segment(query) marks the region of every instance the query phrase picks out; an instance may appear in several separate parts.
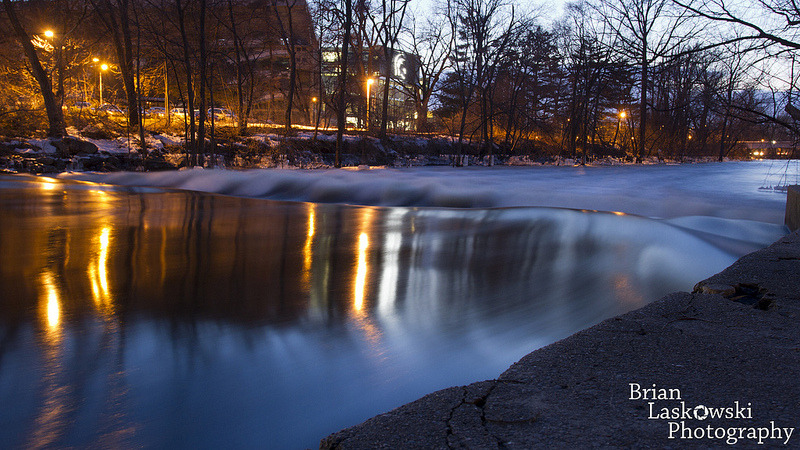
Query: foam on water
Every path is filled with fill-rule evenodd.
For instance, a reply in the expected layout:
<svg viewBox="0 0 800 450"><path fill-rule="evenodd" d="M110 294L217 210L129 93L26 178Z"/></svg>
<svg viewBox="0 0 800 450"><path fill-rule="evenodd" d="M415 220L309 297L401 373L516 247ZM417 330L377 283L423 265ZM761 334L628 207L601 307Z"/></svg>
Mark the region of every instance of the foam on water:
<svg viewBox="0 0 800 450"><path fill-rule="evenodd" d="M523 206L544 206L624 212L652 217L668 218L688 216L706 216L749 220L781 224L784 198L779 194L759 192L758 188L769 168L769 163L755 161L668 166L451 168L447 167L400 169L347 170L321 170L317 171L270 169L245 171L200 170L154 173L81 173L61 174L63 178L122 185L155 186L279 200L388 206L461 207L469 208Z"/></svg>
<svg viewBox="0 0 800 450"><path fill-rule="evenodd" d="M130 186L147 186L191 190L237 196L278 200L365 205L455 208L483 208L529 206L624 212L654 218L671 219L670 223L699 234L722 236L731 242L736 241L765 246L781 235L786 195L757 190L773 163L763 161L667 166L558 167L433 168L313 171L270 169L245 171L199 170L153 173L63 173L60 178Z"/></svg>

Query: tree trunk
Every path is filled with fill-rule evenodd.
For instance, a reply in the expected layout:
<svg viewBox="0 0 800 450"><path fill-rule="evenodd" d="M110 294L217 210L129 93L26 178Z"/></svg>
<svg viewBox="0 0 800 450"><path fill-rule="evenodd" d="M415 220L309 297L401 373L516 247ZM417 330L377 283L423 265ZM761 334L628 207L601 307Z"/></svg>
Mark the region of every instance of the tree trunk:
<svg viewBox="0 0 800 450"><path fill-rule="evenodd" d="M644 41L642 48L641 71L640 113L639 144L637 159L637 162L641 163L645 154L645 145L647 118L647 100L648 74L647 47L646 41Z"/></svg>
<svg viewBox="0 0 800 450"><path fill-rule="evenodd" d="M187 32L185 24L185 16L186 12L180 0L176 0L176 4L178 11L178 21L183 51L183 62L186 75L186 80L187 84L186 91L187 93L184 105L184 112L189 117L187 134L188 136L188 151L191 152L187 165L192 166L196 163L197 156L196 135L195 137L196 125L194 114L194 93L192 77L193 70L192 69Z"/></svg>
<svg viewBox="0 0 800 450"><path fill-rule="evenodd" d="M343 144L343 136L346 125L345 121L346 115L345 106L346 108L347 77L348 63L349 43L351 35L352 19L352 0L344 0L345 6L344 39L343 37L341 59L340 80L337 116L337 135L335 159L335 167L340 169L341 165L340 157Z"/></svg>
<svg viewBox="0 0 800 450"><path fill-rule="evenodd" d="M120 59L120 65L128 103L128 108L129 124L132 126L141 126L141 121L140 112L138 107L139 97L134 80L133 65L133 50L132 38L130 29L129 0L120 0L120 22L124 48L123 52Z"/></svg>
<svg viewBox="0 0 800 450"><path fill-rule="evenodd" d="M237 121L238 133L240 136L246 134L247 122L245 119L244 102L244 84L242 72L242 55L243 51L241 42L236 24L235 17L233 10L233 0L228 0L227 4L228 8L229 18L231 22L231 31L234 42L234 50L236 78L237 104L236 112L237 116Z"/></svg>
<svg viewBox="0 0 800 450"><path fill-rule="evenodd" d="M296 59L296 55L295 38L293 24L292 10L296 3L286 1L287 15L287 23L285 26L278 9L278 0L273 0L272 4L281 33L284 42L284 46L289 56L290 63L289 84L289 88L286 103L286 109L284 114L285 130L285 135L288 136L292 133L292 113L296 87L297 68Z"/></svg>
<svg viewBox="0 0 800 450"><path fill-rule="evenodd" d="M388 121L390 82L393 69L394 48L392 44L385 52L385 80L383 88L383 97L381 121L379 136L380 140L385 140L387 135Z"/></svg>
<svg viewBox="0 0 800 450"><path fill-rule="evenodd" d="M46 72L43 68L29 36L19 19L14 9L14 5L11 0L3 0L4 8L10 21L16 38L18 42L23 48L24 53L31 67L33 75L37 82L40 88L45 106L48 122L48 137L63 137L66 133L62 109L56 102L54 97L50 80Z"/></svg>
<svg viewBox="0 0 800 450"><path fill-rule="evenodd" d="M198 82L199 86L199 115L198 134L196 143L197 147L197 153L204 155L206 154L205 142L206 106L207 66L206 32L205 34L207 0L199 0L200 4L199 21L199 78ZM192 110L192 118L195 114Z"/></svg>

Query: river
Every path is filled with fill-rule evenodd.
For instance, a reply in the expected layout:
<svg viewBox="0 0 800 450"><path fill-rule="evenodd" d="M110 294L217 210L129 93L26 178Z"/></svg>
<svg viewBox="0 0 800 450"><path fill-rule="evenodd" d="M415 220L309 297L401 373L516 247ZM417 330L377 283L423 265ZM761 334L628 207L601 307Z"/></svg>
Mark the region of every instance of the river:
<svg viewBox="0 0 800 450"><path fill-rule="evenodd" d="M269 200L148 186L125 186L5 174L0 177L0 405L0 442L12 447L57 447L314 448L325 435L444 387L493 378L526 353L617 314L634 309L675 290L683 290L785 233L781 226L764 222L676 214L668 220L611 212L543 207L468 208L368 206ZM779 199L765 197L771 215Z"/></svg>

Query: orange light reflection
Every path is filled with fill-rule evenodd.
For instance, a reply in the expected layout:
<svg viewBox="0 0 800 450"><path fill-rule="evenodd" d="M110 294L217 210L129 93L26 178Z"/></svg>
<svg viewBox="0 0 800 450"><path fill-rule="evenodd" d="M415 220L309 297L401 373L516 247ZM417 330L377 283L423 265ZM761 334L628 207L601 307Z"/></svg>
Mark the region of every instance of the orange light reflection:
<svg viewBox="0 0 800 450"><path fill-rule="evenodd" d="M49 331L57 331L59 326L61 313L60 298L56 284L52 275L50 272L44 272L42 276L41 284L44 289L44 318Z"/></svg>
<svg viewBox="0 0 800 450"><path fill-rule="evenodd" d="M108 276L108 261L109 249L111 238L111 228L107 226L101 229L99 234L96 239L98 247L96 261L90 263L87 270L92 290L93 300L99 311L103 313L110 313L112 302L111 300Z"/></svg>
<svg viewBox="0 0 800 450"><path fill-rule="evenodd" d="M359 236L357 270L356 274L354 296L354 310L359 311L363 310L364 296L366 284L367 269L366 252L369 246L369 240L366 233L362 232Z"/></svg>
<svg viewBox="0 0 800 450"><path fill-rule="evenodd" d="M302 280L304 285L310 290L310 283L311 269L313 261L313 250L314 236L316 232L316 214L315 216L316 205L312 204L309 204L308 226L306 239L303 249L303 263L304 261Z"/></svg>

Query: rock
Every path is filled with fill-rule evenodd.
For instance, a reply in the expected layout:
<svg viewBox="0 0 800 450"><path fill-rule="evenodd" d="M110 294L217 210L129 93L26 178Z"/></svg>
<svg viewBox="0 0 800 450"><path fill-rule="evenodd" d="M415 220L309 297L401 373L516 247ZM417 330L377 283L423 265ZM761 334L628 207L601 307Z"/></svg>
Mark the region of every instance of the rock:
<svg viewBox="0 0 800 450"><path fill-rule="evenodd" d="M113 156L109 156L106 160L105 164L108 169L113 170L120 170L122 166L121 162L117 157Z"/></svg>
<svg viewBox="0 0 800 450"><path fill-rule="evenodd" d="M705 284L699 283L695 286L694 291L696 293L715 294L719 294L725 297L729 297L733 296L737 292L734 286L727 285L721 284Z"/></svg>
<svg viewBox="0 0 800 450"><path fill-rule="evenodd" d="M102 171L104 167L104 158L94 156L83 160L83 166L85 170L90 171Z"/></svg>
<svg viewBox="0 0 800 450"><path fill-rule="evenodd" d="M94 139L112 139L113 137L109 131L103 127L99 126L95 124L91 124L81 130L81 134L86 137Z"/></svg>
<svg viewBox="0 0 800 450"><path fill-rule="evenodd" d="M162 159L146 159L144 162L144 167L146 171L158 171L177 170L177 168L172 164Z"/></svg>
<svg viewBox="0 0 800 450"><path fill-rule="evenodd" d="M90 142L71 137L63 137L65 138L52 140L51 143L57 149L57 153L62 157L68 158L78 154L94 154L98 152L98 147L94 144Z"/></svg>

